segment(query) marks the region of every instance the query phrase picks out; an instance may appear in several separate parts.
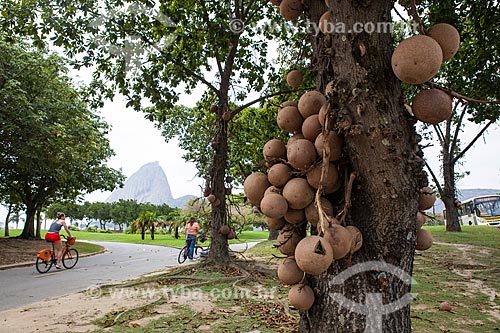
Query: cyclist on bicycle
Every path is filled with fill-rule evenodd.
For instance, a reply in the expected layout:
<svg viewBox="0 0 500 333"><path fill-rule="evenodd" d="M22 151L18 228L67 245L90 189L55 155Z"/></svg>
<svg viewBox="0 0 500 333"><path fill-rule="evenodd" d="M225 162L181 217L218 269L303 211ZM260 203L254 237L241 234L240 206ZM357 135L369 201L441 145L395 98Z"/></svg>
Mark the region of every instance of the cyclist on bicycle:
<svg viewBox="0 0 500 333"><path fill-rule="evenodd" d="M194 247L195 249L196 238L198 234L200 228L198 222L197 224L196 219L195 217L191 217L185 227L186 233L186 245L188 245L189 249L188 258L193 261Z"/></svg>
<svg viewBox="0 0 500 333"><path fill-rule="evenodd" d="M69 238L72 236L69 230L65 221L65 214L61 212L57 212L57 220L53 222L50 226L48 231L45 236L45 241L49 241L54 243L55 254L57 259L56 268L61 269L62 268L61 264L62 256L62 249L61 238L59 232L63 226Z"/></svg>

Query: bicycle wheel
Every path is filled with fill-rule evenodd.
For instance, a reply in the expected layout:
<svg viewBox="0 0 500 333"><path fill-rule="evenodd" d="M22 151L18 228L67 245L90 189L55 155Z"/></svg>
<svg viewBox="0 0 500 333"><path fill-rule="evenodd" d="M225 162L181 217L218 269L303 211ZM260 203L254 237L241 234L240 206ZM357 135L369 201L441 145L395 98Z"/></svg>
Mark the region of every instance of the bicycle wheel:
<svg viewBox="0 0 500 333"><path fill-rule="evenodd" d="M46 261L40 258L37 258L36 261L36 265L35 265L38 272L42 274L45 273L47 273L50 269L53 263L50 259Z"/></svg>
<svg viewBox="0 0 500 333"><path fill-rule="evenodd" d="M62 261L63 266L67 269L70 269L74 267L78 261L79 257L78 251L76 249L70 248L72 249L68 249L64 254Z"/></svg>
<svg viewBox="0 0 500 333"><path fill-rule="evenodd" d="M178 257L178 263L181 264L185 262L187 258L188 254L188 250L189 250L187 246L184 246L181 250Z"/></svg>

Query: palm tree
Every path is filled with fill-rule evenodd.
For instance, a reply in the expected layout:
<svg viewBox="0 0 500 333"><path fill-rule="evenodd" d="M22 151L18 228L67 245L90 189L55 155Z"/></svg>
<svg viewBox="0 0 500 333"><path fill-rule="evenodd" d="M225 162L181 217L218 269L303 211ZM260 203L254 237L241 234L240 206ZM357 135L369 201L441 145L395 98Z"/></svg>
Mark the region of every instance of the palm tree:
<svg viewBox="0 0 500 333"><path fill-rule="evenodd" d="M137 229L141 229L141 237L143 241L145 238L145 234L146 228L149 228L150 230L151 235L151 239L154 240L154 236L155 228L160 225L160 223L164 220L160 217L158 217L156 213L148 211L141 213L137 219L132 222L133 223L133 227Z"/></svg>

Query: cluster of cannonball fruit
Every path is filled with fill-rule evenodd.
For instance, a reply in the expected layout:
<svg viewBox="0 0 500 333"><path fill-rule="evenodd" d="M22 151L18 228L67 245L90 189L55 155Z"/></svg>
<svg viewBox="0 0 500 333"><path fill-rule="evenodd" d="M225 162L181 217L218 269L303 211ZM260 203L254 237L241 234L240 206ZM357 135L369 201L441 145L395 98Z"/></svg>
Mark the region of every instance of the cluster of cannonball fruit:
<svg viewBox="0 0 500 333"><path fill-rule="evenodd" d="M226 235L227 239L235 239L236 237L236 233L232 230L230 226L226 225L222 225L219 229L219 233L225 235Z"/></svg>
<svg viewBox="0 0 500 333"><path fill-rule="evenodd" d="M436 200L436 196L434 192L431 188L427 187L423 187L420 191L418 203L417 226L416 249L422 251L429 249L433 243L433 238L430 232L422 227L425 224L426 218L425 214L421 212L432 208Z"/></svg>
<svg viewBox="0 0 500 333"><path fill-rule="evenodd" d="M244 183L244 190L249 202L260 209L266 217L266 222L271 229L281 230L275 244L279 251L288 256L278 269L278 276L282 283L292 286L289 295L290 303L300 310L306 310L314 303L314 294L309 286L303 283L304 273L318 275L326 271L333 261L343 258L360 249L362 242L361 232L354 226L343 227L335 217L333 204L324 196L320 196L321 214L314 196L320 184L324 144L328 145L330 153L327 176L323 183L323 194L328 195L337 191L343 186L335 163L342 157L343 138L331 129L323 132L328 110L328 105L325 95L317 91L309 91L301 96L298 103L289 101L282 103L277 113L277 125L284 131L291 134L286 143L277 139L271 139L262 147L268 173L256 172L248 176ZM306 223L316 227L323 217L324 236L305 236ZM302 82L302 75L300 71L294 70L287 74L287 83L292 86L299 86Z"/></svg>
<svg viewBox="0 0 500 333"><path fill-rule="evenodd" d="M455 55L459 48L460 42L460 36L457 30L451 25L445 23L441 23L433 26L426 31L426 35L416 35L404 40L398 45L393 54L391 61L393 70L396 76L402 81L406 83L416 85L424 83L433 78L438 72L443 62L449 60ZM414 98L411 107L413 115L419 120L425 123L435 125L449 118L452 113L452 99L448 94L439 89L434 88L420 91Z"/></svg>

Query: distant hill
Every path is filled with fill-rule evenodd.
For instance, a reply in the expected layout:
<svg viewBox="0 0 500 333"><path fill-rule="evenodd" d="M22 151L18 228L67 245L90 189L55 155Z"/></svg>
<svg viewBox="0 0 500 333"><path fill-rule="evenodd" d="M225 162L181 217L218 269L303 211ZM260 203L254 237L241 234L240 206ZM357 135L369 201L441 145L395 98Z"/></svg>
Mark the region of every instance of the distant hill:
<svg viewBox="0 0 500 333"><path fill-rule="evenodd" d="M174 199L171 192L167 177L158 162L153 162L144 165L136 172L129 177L126 181L123 188L116 188L106 200L106 202L115 202L121 199L128 200L135 200L140 203L151 203L156 205L167 204L171 207L183 207L187 201L194 197L190 195L184 196L180 198Z"/></svg>
<svg viewBox="0 0 500 333"><path fill-rule="evenodd" d="M500 194L500 189L459 189L458 192L458 199L463 202L464 201L471 198L479 196L491 195L496 194ZM444 209L444 205L442 201L438 198L436 201L434 208L436 212L437 213L441 213Z"/></svg>

